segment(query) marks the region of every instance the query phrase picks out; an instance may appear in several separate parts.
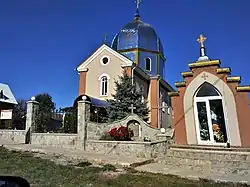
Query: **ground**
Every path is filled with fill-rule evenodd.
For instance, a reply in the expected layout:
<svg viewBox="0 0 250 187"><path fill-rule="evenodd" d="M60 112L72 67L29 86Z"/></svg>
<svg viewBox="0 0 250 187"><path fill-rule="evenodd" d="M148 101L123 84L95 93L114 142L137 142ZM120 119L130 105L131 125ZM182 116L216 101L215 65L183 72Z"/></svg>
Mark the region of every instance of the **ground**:
<svg viewBox="0 0 250 187"><path fill-rule="evenodd" d="M46 159L33 153L24 152L12 150L12 151L0 146L0 175L14 175L21 176L28 180L33 186L39 186L47 187L51 186L66 187L104 187L108 186L117 187L173 187L189 187L198 186L207 187L214 186L212 187L235 186L247 186L245 185L239 185L230 183L224 184L216 184L209 181L199 180L201 181L195 181L184 179L170 175L156 174L135 171L133 168L125 169L117 169L112 165L108 164L100 165L94 165L87 161L82 161L77 164L73 162L72 163L68 162L64 165L54 162L58 158L55 156L51 161L51 157Z"/></svg>

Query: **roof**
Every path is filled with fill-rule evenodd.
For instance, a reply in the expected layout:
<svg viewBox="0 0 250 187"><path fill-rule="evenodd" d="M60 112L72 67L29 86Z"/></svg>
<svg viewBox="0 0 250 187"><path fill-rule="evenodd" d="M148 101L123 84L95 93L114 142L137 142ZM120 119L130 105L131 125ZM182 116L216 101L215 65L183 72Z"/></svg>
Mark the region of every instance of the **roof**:
<svg viewBox="0 0 250 187"><path fill-rule="evenodd" d="M145 23L139 19L134 19L134 20L126 24L115 36L112 42L111 46L114 50L118 51L122 50L138 48L145 49L152 51L155 51L161 53L164 57L163 53L164 53L163 47L161 41L153 27L149 24Z"/></svg>
<svg viewBox="0 0 250 187"><path fill-rule="evenodd" d="M0 83L0 102L14 104L18 104L12 92L7 84Z"/></svg>
<svg viewBox="0 0 250 187"><path fill-rule="evenodd" d="M79 96L75 99L74 104L74 106L77 106L77 102L82 100L82 97L85 96L87 97L87 101L88 101L90 102L92 106L101 107L105 108L109 106L109 104L104 100L103 100L96 98L95 98L84 94Z"/></svg>

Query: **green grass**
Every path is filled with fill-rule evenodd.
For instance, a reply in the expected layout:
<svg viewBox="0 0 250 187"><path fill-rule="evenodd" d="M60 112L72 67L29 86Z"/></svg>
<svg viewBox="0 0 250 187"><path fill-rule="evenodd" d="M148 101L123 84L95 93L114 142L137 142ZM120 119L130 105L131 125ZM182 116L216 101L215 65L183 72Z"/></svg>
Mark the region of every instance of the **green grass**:
<svg viewBox="0 0 250 187"><path fill-rule="evenodd" d="M9 151L2 147L0 149L0 174L9 175L15 175L23 177L29 181L32 186L45 187L53 186L60 187L129 187L211 187L226 187L239 186L241 185L227 184L215 184L211 182L207 181L192 181L168 175L145 173L140 173L133 170L134 169L127 170L127 172L119 175L115 178L108 178L103 175L104 169L99 167L94 167L88 164L79 164L83 167L66 166L58 165L51 161L31 156L33 154L28 153ZM114 168L110 166L105 166L104 168L113 170Z"/></svg>

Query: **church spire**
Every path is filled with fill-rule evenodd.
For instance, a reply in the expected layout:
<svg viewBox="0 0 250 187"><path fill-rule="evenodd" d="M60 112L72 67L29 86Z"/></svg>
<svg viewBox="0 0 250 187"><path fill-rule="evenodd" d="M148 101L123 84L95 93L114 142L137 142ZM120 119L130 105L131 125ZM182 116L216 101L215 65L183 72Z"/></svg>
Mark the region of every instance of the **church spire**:
<svg viewBox="0 0 250 187"><path fill-rule="evenodd" d="M200 34L199 38L197 40L198 43L200 43L200 56L198 60L199 61L205 61L209 60L208 56L206 54L206 49L204 43L205 42L207 38L202 35L204 34Z"/></svg>
<svg viewBox="0 0 250 187"><path fill-rule="evenodd" d="M143 0L137 0L135 1L136 5L136 12L134 18L136 20L138 20L140 17L139 10L139 6L142 1Z"/></svg>

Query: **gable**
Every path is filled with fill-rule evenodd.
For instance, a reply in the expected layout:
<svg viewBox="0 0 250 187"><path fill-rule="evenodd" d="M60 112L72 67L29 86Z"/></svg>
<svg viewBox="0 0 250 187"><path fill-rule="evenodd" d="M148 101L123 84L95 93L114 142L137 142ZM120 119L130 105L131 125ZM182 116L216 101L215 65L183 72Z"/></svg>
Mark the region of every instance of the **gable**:
<svg viewBox="0 0 250 187"><path fill-rule="evenodd" d="M0 83L0 102L6 103L17 104L17 102L15 98L8 85Z"/></svg>
<svg viewBox="0 0 250 187"><path fill-rule="evenodd" d="M111 53L109 54L113 55L122 61L123 64L122 65L126 66L130 66L134 63L131 60L122 55L116 51L107 46L107 45L104 44L99 48L91 55L77 67L77 71L79 72L82 71L86 71L89 66L93 61L94 60L99 56L105 51L107 53Z"/></svg>

